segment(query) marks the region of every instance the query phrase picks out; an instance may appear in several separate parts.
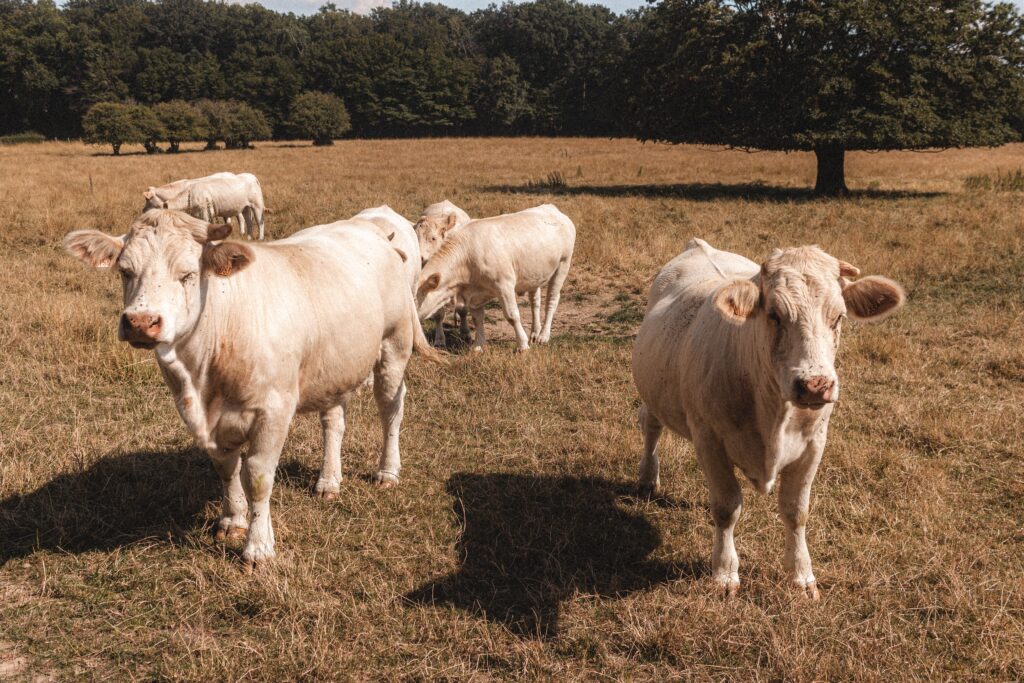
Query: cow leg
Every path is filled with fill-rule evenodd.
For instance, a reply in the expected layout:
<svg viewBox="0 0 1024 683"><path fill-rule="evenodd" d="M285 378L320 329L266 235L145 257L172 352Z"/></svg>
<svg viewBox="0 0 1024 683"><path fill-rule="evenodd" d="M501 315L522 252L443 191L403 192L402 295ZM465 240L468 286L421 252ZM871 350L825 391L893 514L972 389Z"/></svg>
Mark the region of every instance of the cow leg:
<svg viewBox="0 0 1024 683"><path fill-rule="evenodd" d="M315 486L315 493L320 497L326 500L332 500L337 498L340 491L340 484L343 478L343 473L341 459L341 450L345 427L345 412L346 404L343 403L320 413L323 436L323 460L319 478Z"/></svg>
<svg viewBox="0 0 1024 683"><path fill-rule="evenodd" d="M464 302L459 297L455 297L455 315L459 322L459 327L460 333L463 339L468 341L470 337L470 331L468 321L469 312Z"/></svg>
<svg viewBox="0 0 1024 683"><path fill-rule="evenodd" d="M538 340L541 343L547 343L550 339L553 319L560 300L560 293L568 274L571 262L571 259L567 259L561 263L548 284L546 307L546 315L543 329Z"/></svg>
<svg viewBox="0 0 1024 683"><path fill-rule="evenodd" d="M738 572L739 561L734 542L734 529L742 510L742 493L732 465L719 441L714 436L694 435L694 445L698 461L705 475L709 488L710 508L715 526L712 560L713 578L722 594L730 596L737 594L740 584Z"/></svg>
<svg viewBox="0 0 1024 683"><path fill-rule="evenodd" d="M660 468L657 452L657 446L663 431L663 425L649 410L645 405L641 405L639 412L640 425L644 435L644 447L643 454L639 469L639 475L638 494L642 497L652 497L660 487L660 478L659 474Z"/></svg>
<svg viewBox="0 0 1024 683"><path fill-rule="evenodd" d="M241 481L250 505L250 522L249 533L242 554L243 561L249 565L275 557L274 536L270 515L270 502L276 470L294 409L292 405L274 407L266 410L257 420L251 439L249 452L243 461Z"/></svg>
<svg viewBox="0 0 1024 683"><path fill-rule="evenodd" d="M411 354L411 348L404 347L400 349L394 348L391 342L386 340L382 346L382 354L374 369L374 396L380 416L384 440L382 452L377 471L371 480L382 488L389 488L397 485L401 466L399 444L400 430L404 412L404 399L406 391L404 380L405 367Z"/></svg>
<svg viewBox="0 0 1024 683"><path fill-rule="evenodd" d="M472 348L473 352L483 352L485 343L485 310L483 306L471 310L474 319L475 333L475 341Z"/></svg>
<svg viewBox="0 0 1024 683"><path fill-rule="evenodd" d="M447 310L447 306L444 306L432 317L435 324L434 341L434 345L442 348L446 347L446 339L443 325Z"/></svg>
<svg viewBox="0 0 1024 683"><path fill-rule="evenodd" d="M246 236L251 240L252 230L247 216L244 209L243 212L238 214L235 218L238 223L240 234Z"/></svg>
<svg viewBox="0 0 1024 683"><path fill-rule="evenodd" d="M809 509L810 491L821 456L822 449L814 445L813 450L781 471L779 487L779 509L786 531L784 562L790 581L807 597L817 601L819 595L806 542L805 530Z"/></svg>
<svg viewBox="0 0 1024 683"><path fill-rule="evenodd" d="M530 292L530 298L531 312L532 316L530 342L539 344L541 335L541 314L542 294L541 289L540 287Z"/></svg>
<svg viewBox="0 0 1024 683"><path fill-rule="evenodd" d="M265 230L265 225L264 210L262 206L257 207L253 207L252 210L254 214L255 222L258 227L258 238L261 242L264 240Z"/></svg>
<svg viewBox="0 0 1024 683"><path fill-rule="evenodd" d="M219 542L244 540L249 523L247 515L248 507L240 476L241 467L240 448L228 452L213 450L209 453L215 469L220 477L223 485L223 494L222 515L218 522L215 539Z"/></svg>
<svg viewBox="0 0 1024 683"><path fill-rule="evenodd" d="M522 325L517 298L513 283L506 283L500 287L500 300L506 320L513 326L517 340L517 352L526 352L529 348L528 337Z"/></svg>

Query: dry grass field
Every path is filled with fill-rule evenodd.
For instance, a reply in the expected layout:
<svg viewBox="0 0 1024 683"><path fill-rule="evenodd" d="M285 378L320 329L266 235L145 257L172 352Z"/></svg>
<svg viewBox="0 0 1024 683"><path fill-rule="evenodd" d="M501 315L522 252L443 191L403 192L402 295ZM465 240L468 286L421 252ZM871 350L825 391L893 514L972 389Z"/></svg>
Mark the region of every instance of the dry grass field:
<svg viewBox="0 0 1024 683"><path fill-rule="evenodd" d="M813 157L575 139L346 141L331 148L265 144L255 150L116 157L75 143L0 147L0 679L215 680L1024 680L1024 193L986 189L975 178L1024 168L1024 145L991 150L849 155L850 200L817 200L809 196ZM144 187L221 170L255 172L265 188L271 238L385 202L408 217L445 196L480 217L554 201L578 226L577 252L551 345L513 356L509 329L492 310L488 353L474 356L455 348L449 368L412 361L403 437L403 480L397 490L377 491L365 479L378 455L380 432L369 396L354 401L344 447L345 481L339 501L325 502L310 495L321 456L317 417L298 417L285 450L272 503L279 558L250 575L243 572L235 548L217 545L209 533L219 505L219 482L205 455L193 448L151 354L115 341L121 291L114 275L89 271L61 252L61 236L79 226L122 232L141 207ZM671 436L663 443L663 498L649 503L632 497L641 443L629 365L631 343L653 275L694 236L760 260L776 246L815 243L864 270L901 280L911 297L905 309L881 325L847 325L838 363L845 387L813 494L808 540L823 599L807 604L788 589L782 566L783 531L773 500L745 485L746 505L736 533L744 586L734 601L716 598L707 573L712 539L705 487L689 444Z"/></svg>

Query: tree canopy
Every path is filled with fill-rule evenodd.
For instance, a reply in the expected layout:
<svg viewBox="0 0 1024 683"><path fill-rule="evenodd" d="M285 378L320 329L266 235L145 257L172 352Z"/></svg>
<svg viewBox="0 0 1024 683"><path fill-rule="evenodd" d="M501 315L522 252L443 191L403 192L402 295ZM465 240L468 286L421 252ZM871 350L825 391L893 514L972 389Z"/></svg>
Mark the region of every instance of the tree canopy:
<svg viewBox="0 0 1024 683"><path fill-rule="evenodd" d="M351 126L347 111L341 99L334 95L313 91L297 95L292 104L289 126L293 133L313 140L314 145L329 145L333 143L333 139L340 136L349 130Z"/></svg>
<svg viewBox="0 0 1024 683"><path fill-rule="evenodd" d="M814 150L819 160L817 190L830 194L846 192L843 165L844 151L995 145L1018 139L1024 103L1024 29L1016 10L1005 4L992 6L973 0L667 0L646 13L632 39L630 93L635 131L643 139L728 145L771 150Z"/></svg>

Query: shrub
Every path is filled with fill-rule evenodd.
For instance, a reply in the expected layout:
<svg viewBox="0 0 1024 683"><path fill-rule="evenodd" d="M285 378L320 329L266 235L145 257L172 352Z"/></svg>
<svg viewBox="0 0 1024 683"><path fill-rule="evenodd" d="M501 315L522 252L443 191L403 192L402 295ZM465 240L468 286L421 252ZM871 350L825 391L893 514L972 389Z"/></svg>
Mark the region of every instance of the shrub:
<svg viewBox="0 0 1024 683"><path fill-rule="evenodd" d="M47 138L42 134L32 131L25 131L27 132L18 133L4 136L0 136L0 144L8 145L21 144L32 144L45 142Z"/></svg>
<svg viewBox="0 0 1024 683"><path fill-rule="evenodd" d="M232 101L227 103L228 107L223 129L223 137L226 149L246 149L250 147L252 141L268 139L271 135L271 128L266 118L261 112L242 102Z"/></svg>
<svg viewBox="0 0 1024 683"><path fill-rule="evenodd" d="M175 153L179 151L181 142L186 141L195 141L207 139L209 126L207 118L198 107L182 100L175 100L154 105L153 110L165 128L165 132L169 145L168 152Z"/></svg>
<svg viewBox="0 0 1024 683"><path fill-rule="evenodd" d="M153 109L143 105L133 104L130 106L130 114L139 132L147 153L152 154L162 151L156 144L161 140L166 139L168 131Z"/></svg>
<svg viewBox="0 0 1024 683"><path fill-rule="evenodd" d="M324 146L333 144L333 139L342 135L351 128L349 115L341 98L328 93L309 91L296 96L292 102L288 128L296 135L303 138L311 138L315 146Z"/></svg>
<svg viewBox="0 0 1024 683"><path fill-rule="evenodd" d="M119 155L121 146L126 143L144 142L145 138L138 125L138 118L134 115L133 105L109 102L102 102L94 105L87 111L83 118L82 123L84 133L83 138L85 142L92 144L111 144L114 155Z"/></svg>

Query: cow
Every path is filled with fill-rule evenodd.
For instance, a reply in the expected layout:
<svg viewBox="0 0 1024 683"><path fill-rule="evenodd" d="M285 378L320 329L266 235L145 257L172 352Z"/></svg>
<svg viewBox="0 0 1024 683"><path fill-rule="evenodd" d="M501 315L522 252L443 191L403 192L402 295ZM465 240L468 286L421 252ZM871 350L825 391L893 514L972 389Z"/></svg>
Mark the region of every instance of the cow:
<svg viewBox="0 0 1024 683"><path fill-rule="evenodd" d="M414 294L421 269L421 259L417 237L411 222L386 205L365 209L353 216L351 220L363 220L371 222L378 226L383 233L388 236L393 246L403 256L405 270L410 289Z"/></svg>
<svg viewBox="0 0 1024 683"><path fill-rule="evenodd" d="M243 234L251 240L254 236L255 228L258 227L260 241L264 238L265 225L264 214L270 212L265 206L261 186L257 178L251 173L236 174L221 172L200 178L175 181L160 187L149 187L143 194L145 201L143 211L154 209L168 209L182 211L209 222L219 218L229 219L235 217Z"/></svg>
<svg viewBox="0 0 1024 683"><path fill-rule="evenodd" d="M848 317L868 321L881 320L902 306L906 297L900 285L884 277L870 276L855 280L860 270L812 246L776 250L761 266L741 256L716 249L696 238L660 271L650 290L648 306L634 345L631 371L642 402L639 413L645 443L639 470L639 489L648 496L660 487L657 445L664 427L691 441L709 489L710 509L715 528L711 567L717 588L725 595L736 595L740 584L733 532L742 508L742 493L734 470L738 469L760 493L769 493L778 482L779 511L786 530L784 563L789 579L805 597L817 600L819 595L805 539L811 485L822 456L830 416L841 391L835 364L842 323Z"/></svg>
<svg viewBox="0 0 1024 683"><path fill-rule="evenodd" d="M514 213L471 221L449 237L423 268L417 290L420 318L430 317L455 296L460 297L474 317L476 335L472 350L482 352L484 344L484 305L495 297L500 300L505 317L515 330L518 352L528 351L530 341L543 344L550 340L553 317L559 302L561 289L569 271L575 243L575 227L572 221L553 205L547 204ZM520 321L517 294L529 293L532 312L532 330L529 339ZM546 317L541 327L541 289L547 287Z"/></svg>
<svg viewBox="0 0 1024 683"><path fill-rule="evenodd" d="M372 370L374 394L384 432L383 449L373 481L383 487L397 485L400 467L399 438L405 396L404 371L414 347L429 360L440 359L423 334L409 287L394 285L406 277L402 260L373 223L351 220L307 228L285 239L263 244L226 241L231 225L213 225L178 211L158 209L145 212L133 222L126 234L116 237L92 229L68 233L63 244L71 255L93 267L116 270L122 280L124 308L119 320L118 337L135 348L152 349L179 413L197 444L209 454L223 483L223 515L218 523L218 539L246 539L241 557L249 565L274 557L274 537L269 511L275 469L294 413L319 411L324 439L323 465L314 491L326 499L337 497L342 474L340 456L346 404Z"/></svg>
<svg viewBox="0 0 1024 683"><path fill-rule="evenodd" d="M466 212L446 199L429 206L424 210L414 227L418 238L421 257L424 265L439 248L445 239L471 220ZM434 316L435 328L434 345L442 347L446 347L446 341L443 324L446 308L442 308ZM463 338L469 338L468 316L464 304L460 301L456 301L454 306L459 322L460 331Z"/></svg>

